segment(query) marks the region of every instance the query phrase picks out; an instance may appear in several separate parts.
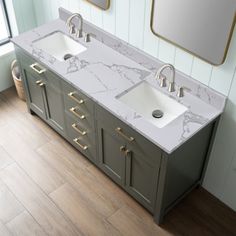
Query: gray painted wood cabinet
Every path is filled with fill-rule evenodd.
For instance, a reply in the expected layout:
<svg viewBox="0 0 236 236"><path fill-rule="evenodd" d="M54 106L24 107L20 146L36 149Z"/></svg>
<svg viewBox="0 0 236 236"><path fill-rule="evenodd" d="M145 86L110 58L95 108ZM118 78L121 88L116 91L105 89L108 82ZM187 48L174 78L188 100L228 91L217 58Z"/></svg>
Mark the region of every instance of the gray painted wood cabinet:
<svg viewBox="0 0 236 236"><path fill-rule="evenodd" d="M35 113L45 120L57 131L62 134L64 134L65 130L64 113L63 98L62 94L60 78L59 78L51 72L47 70L33 59L26 55L21 52L17 51L17 58L20 64L22 73L24 80L24 85L26 89L26 93L28 108ZM46 70L42 73L40 73L40 70Z"/></svg>
<svg viewBox="0 0 236 236"><path fill-rule="evenodd" d="M97 124L98 133L99 165L103 171L109 175L112 179L122 187L131 195L151 212L154 211L160 165L162 152L159 148L152 144L135 131L101 107L96 106Z"/></svg>
<svg viewBox="0 0 236 236"><path fill-rule="evenodd" d="M29 112L37 114L40 117L59 133L79 151L95 164L99 168L149 211L153 214L155 222L159 224L163 220L163 216L189 192L194 188L201 184L207 162L218 120L213 121L195 135L171 154L169 155L155 145L122 121L84 95L82 92L72 86L36 61L22 50L16 47L16 53L21 69L24 84Z"/></svg>

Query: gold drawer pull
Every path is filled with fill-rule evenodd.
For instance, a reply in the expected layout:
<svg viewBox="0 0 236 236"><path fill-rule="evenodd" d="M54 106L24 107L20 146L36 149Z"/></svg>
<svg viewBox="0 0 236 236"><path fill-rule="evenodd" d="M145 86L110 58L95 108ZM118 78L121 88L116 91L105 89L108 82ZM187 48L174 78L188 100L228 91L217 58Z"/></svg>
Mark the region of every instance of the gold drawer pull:
<svg viewBox="0 0 236 236"><path fill-rule="evenodd" d="M74 96L75 92L70 92L68 95L68 96L79 104L83 104L84 102L84 100L82 99L78 99Z"/></svg>
<svg viewBox="0 0 236 236"><path fill-rule="evenodd" d="M87 145L83 145L79 143L79 139L77 138L73 139L73 140L81 149L86 150L88 149L88 146Z"/></svg>
<svg viewBox="0 0 236 236"><path fill-rule="evenodd" d="M73 108L70 108L70 111L76 116L80 119L85 119L85 115L82 115L78 114L75 107L71 107Z"/></svg>
<svg viewBox="0 0 236 236"><path fill-rule="evenodd" d="M117 133L123 137L130 142L131 142L135 140L135 138L131 136L132 137L129 137L125 135L120 127L118 127L115 129Z"/></svg>
<svg viewBox="0 0 236 236"><path fill-rule="evenodd" d="M38 63L33 63L35 64L30 65L30 68L36 72L36 73L41 74L45 72L46 70L46 69L41 67Z"/></svg>
<svg viewBox="0 0 236 236"><path fill-rule="evenodd" d="M85 131L80 130L75 123L71 125L73 126L72 127L79 133L83 136L87 134L87 132Z"/></svg>
<svg viewBox="0 0 236 236"><path fill-rule="evenodd" d="M36 85L38 85L42 83L42 80L38 80L34 83L36 83Z"/></svg>

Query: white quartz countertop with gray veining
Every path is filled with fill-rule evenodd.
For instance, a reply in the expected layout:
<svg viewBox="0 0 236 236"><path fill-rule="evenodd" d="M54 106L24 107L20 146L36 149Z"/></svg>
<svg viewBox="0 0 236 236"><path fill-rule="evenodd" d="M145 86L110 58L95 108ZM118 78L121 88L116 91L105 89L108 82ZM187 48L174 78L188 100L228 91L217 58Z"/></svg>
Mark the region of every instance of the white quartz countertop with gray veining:
<svg viewBox="0 0 236 236"><path fill-rule="evenodd" d="M68 35L68 29L63 20L58 19L14 38L12 42L24 50L38 61L50 68L54 72L71 84L76 87L93 100L141 134L166 152L170 154L193 135L220 115L223 111L225 100L224 96L213 91L202 85L192 89L193 93L185 93L184 98L177 98L176 92L172 93L167 92L165 88L160 88L154 77L154 70L144 66L110 47L99 41L92 38L91 43L86 43L81 39L76 39L88 49L77 56L71 58L66 61L61 62L40 49L35 47L34 42L56 31L60 31ZM146 81L156 88L179 102L188 108L186 112L162 128L158 128L152 123L148 121L135 111L130 108L115 97L134 86L142 81ZM183 76L180 72L175 76L181 81ZM202 94L197 92L197 90L202 91ZM118 46L120 41L117 41Z"/></svg>

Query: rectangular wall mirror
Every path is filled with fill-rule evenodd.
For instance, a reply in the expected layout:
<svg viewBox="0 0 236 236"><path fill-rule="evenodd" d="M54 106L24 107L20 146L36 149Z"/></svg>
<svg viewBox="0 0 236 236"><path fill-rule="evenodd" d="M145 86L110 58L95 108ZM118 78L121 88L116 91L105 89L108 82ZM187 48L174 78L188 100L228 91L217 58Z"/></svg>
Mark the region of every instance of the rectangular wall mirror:
<svg viewBox="0 0 236 236"><path fill-rule="evenodd" d="M99 8L103 10L105 10L109 9L110 5L110 0L86 0L89 2Z"/></svg>
<svg viewBox="0 0 236 236"><path fill-rule="evenodd" d="M223 63L226 57L230 41L234 28L235 22L236 0L153 0L152 5L152 9L151 26L153 33L162 38L177 46L214 65L219 65Z"/></svg>

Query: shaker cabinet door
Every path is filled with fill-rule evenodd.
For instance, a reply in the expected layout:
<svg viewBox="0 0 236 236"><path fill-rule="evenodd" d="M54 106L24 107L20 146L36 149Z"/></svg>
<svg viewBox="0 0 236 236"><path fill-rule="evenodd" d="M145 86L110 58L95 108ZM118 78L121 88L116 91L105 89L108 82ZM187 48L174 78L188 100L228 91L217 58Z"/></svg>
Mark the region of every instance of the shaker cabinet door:
<svg viewBox="0 0 236 236"><path fill-rule="evenodd" d="M109 127L107 127L99 122L98 125L98 130L99 152L99 167L111 178L117 183L122 186L124 186L125 182L125 154L124 156L125 143L123 142L114 135Z"/></svg>
<svg viewBox="0 0 236 236"><path fill-rule="evenodd" d="M48 121L58 132L63 134L65 131L64 110L64 104L62 91L61 87L60 78L56 77L51 73L47 72L46 76L45 88L44 92L45 92L46 101L46 105L47 117Z"/></svg>
<svg viewBox="0 0 236 236"><path fill-rule="evenodd" d="M33 111L42 118L45 119L46 119L46 111L45 106L43 93L42 78L38 76L33 74L30 70L30 68L26 68L29 66L24 66L24 62L22 65L22 71L24 79L25 86L26 88L29 106L32 111Z"/></svg>
<svg viewBox="0 0 236 236"><path fill-rule="evenodd" d="M126 156L126 190L138 201L153 213L155 202L158 182L159 168L158 163L150 163L144 159L148 157L140 153L133 148L132 150L128 150Z"/></svg>

